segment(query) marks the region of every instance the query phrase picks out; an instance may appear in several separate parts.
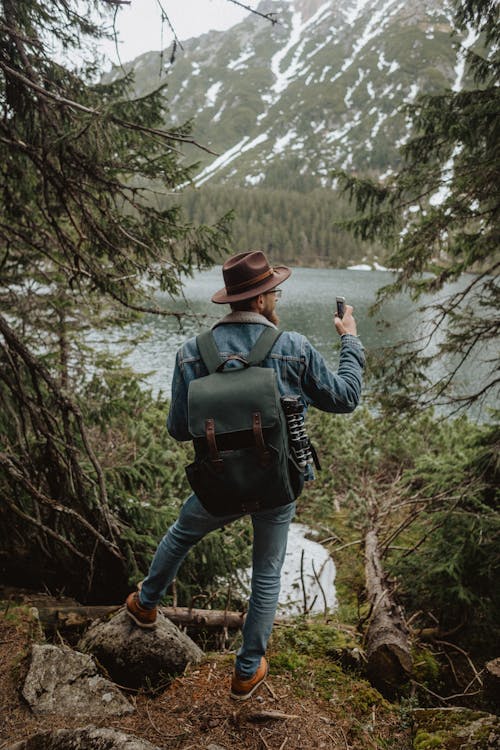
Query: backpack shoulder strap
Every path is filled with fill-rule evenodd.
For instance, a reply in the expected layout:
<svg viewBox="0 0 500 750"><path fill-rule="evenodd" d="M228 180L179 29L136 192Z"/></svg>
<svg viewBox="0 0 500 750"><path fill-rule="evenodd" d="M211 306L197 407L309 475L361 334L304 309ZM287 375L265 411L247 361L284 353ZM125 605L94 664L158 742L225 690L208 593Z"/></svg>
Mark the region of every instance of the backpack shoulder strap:
<svg viewBox="0 0 500 750"><path fill-rule="evenodd" d="M251 366L258 365L265 359L275 342L281 334L281 332L274 328L266 327L257 340L248 356L248 364Z"/></svg>
<svg viewBox="0 0 500 750"><path fill-rule="evenodd" d="M221 364L222 360L218 350L211 330L206 330L196 337L196 341L201 357L207 368L210 374L214 373Z"/></svg>

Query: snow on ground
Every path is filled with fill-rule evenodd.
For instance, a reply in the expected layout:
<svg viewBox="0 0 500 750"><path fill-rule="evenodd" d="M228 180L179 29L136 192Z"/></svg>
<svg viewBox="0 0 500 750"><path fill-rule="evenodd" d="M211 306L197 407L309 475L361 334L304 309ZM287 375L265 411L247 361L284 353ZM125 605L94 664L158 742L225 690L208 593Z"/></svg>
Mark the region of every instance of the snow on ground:
<svg viewBox="0 0 500 750"><path fill-rule="evenodd" d="M417 96L419 92L419 88L417 83L413 83L407 95L404 100L406 102L413 102Z"/></svg>
<svg viewBox="0 0 500 750"><path fill-rule="evenodd" d="M213 118L213 122L218 122L220 119L222 114L225 109L227 104L225 100L222 104L222 105L218 111L214 116Z"/></svg>
<svg viewBox="0 0 500 750"><path fill-rule="evenodd" d="M277 138L273 147L272 150L274 154L278 154L283 152L288 144L295 138L297 134L294 129L290 129L284 136Z"/></svg>
<svg viewBox="0 0 500 750"><path fill-rule="evenodd" d="M457 62L455 68L455 80L452 87L453 91L457 92L461 91L465 69L465 62L466 54L468 50L476 40L478 36L474 29L469 29L467 37L463 40L462 44L458 50L457 57Z"/></svg>
<svg viewBox="0 0 500 750"><path fill-rule="evenodd" d="M210 86L206 93L205 106L214 106L218 94L221 89L223 84L219 81Z"/></svg>
<svg viewBox="0 0 500 750"><path fill-rule="evenodd" d="M248 143L249 138L246 136L234 146L216 159L208 166L199 173L194 180L196 186L201 185L212 176L214 172L221 168L225 167L242 154L255 147L269 138L267 133L262 133Z"/></svg>
<svg viewBox="0 0 500 750"><path fill-rule="evenodd" d="M397 3L393 0L388 0L384 4L374 12L357 42L355 43L351 57L345 60L340 70L330 81L334 82L353 64L361 50L373 39L374 39L387 24L392 16L401 10L405 5L405 1ZM362 9L366 3L362 0L358 0L358 5Z"/></svg>
<svg viewBox="0 0 500 750"><path fill-rule="evenodd" d="M326 612L333 611L337 605L336 593L334 584L336 572L335 565L326 548L319 543L306 538L306 534L312 532L305 524L291 523L289 531L286 554L281 576L281 588L278 609L279 614L292 615L304 613L304 608L311 612ZM251 570L247 570L242 577L244 588L249 587Z"/></svg>
<svg viewBox="0 0 500 750"><path fill-rule="evenodd" d="M331 66L329 65L328 65L324 67L324 68L319 79L319 83L323 83L329 70L331 70Z"/></svg>
<svg viewBox="0 0 500 750"><path fill-rule="evenodd" d="M352 25L362 12L367 5L372 1L370 0L356 0L351 6L352 7L344 9L344 15L346 22L350 25Z"/></svg>
<svg viewBox="0 0 500 750"><path fill-rule="evenodd" d="M336 573L335 565L328 552L323 546L305 536L310 531L304 524L292 523L289 532L286 556L282 572L279 611L291 614L298 614L304 612L304 606L312 612L319 612L332 611L337 605L334 582ZM302 561L302 579L301 576L301 559Z"/></svg>
<svg viewBox="0 0 500 750"><path fill-rule="evenodd" d="M254 51L252 47L247 47L238 58L230 62L227 67L232 70L238 70L248 67L244 63L248 60L254 55Z"/></svg>
<svg viewBox="0 0 500 750"><path fill-rule="evenodd" d="M319 8L317 12L302 24L302 16L300 12L295 12L292 14L290 34L288 41L283 48L274 55L271 61L271 69L275 77L273 88L274 93L278 95L282 93L296 76L302 66L300 62L306 39L300 43L301 36L306 29L318 21L325 13L331 9L331 4L329 0ZM285 59L290 51L298 46L288 66L282 70L282 63Z"/></svg>
<svg viewBox="0 0 500 750"><path fill-rule="evenodd" d="M265 172L261 172L256 175L247 175L245 178L245 183L254 186L260 183L264 180L265 176Z"/></svg>
<svg viewBox="0 0 500 750"><path fill-rule="evenodd" d="M347 108L351 107L352 100L352 96L357 87L359 86L365 76L365 72L361 69L359 69L357 79L353 86L347 88L346 93L344 97L344 102Z"/></svg>

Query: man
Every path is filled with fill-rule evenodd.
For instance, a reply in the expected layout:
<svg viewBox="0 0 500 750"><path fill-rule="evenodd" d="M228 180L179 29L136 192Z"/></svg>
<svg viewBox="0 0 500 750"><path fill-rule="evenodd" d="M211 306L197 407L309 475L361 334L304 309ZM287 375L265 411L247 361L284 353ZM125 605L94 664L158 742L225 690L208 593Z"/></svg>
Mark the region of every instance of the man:
<svg viewBox="0 0 500 750"><path fill-rule="evenodd" d="M325 361L304 336L295 332L282 332L261 366L274 368L281 394L299 396L305 407L312 405L324 411L335 413L346 413L354 410L360 399L364 361L364 350L358 338L352 307L347 304L343 318L335 317L335 327L341 338L340 362L337 374L330 371ZM265 654L275 615L280 587L280 574L285 555L288 529L295 512L295 502L251 513L254 534L251 596L242 634L242 645L237 654L230 695L233 699L244 700L250 697L267 676L268 666ZM231 305L231 312L217 323L212 330L219 353L224 357L234 354L246 357L266 326L277 327L279 322L275 307L282 291L277 287L290 276L291 270L285 266L271 267L261 250L236 255L225 262L223 268L225 287L212 296L212 302ZM128 614L141 627L153 627L156 619L157 603L173 580L189 549L208 533L241 517L242 513L224 517L211 515L193 493L185 502L176 521L159 544L148 574L139 591L129 595L126 603ZM196 337L185 342L177 354L172 389L172 398L167 424L170 434L177 440L189 440L187 398L189 382L208 373L196 345Z"/></svg>

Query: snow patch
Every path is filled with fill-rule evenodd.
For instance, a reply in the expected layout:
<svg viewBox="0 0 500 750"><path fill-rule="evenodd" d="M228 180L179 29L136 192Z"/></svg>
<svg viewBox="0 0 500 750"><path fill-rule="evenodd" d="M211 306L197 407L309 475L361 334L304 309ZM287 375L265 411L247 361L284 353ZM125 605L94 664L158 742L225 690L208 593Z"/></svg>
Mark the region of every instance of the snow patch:
<svg viewBox="0 0 500 750"><path fill-rule="evenodd" d="M323 70L319 79L319 83L323 83L329 70L331 70L331 66L329 65L327 65Z"/></svg>
<svg viewBox="0 0 500 750"><path fill-rule="evenodd" d="M260 183L264 180L265 176L265 172L261 172L256 175L246 175L245 180L246 184L248 184L252 186L254 186Z"/></svg>
<svg viewBox="0 0 500 750"><path fill-rule="evenodd" d="M274 154L278 154L283 152L288 144L295 138L297 134L295 130L291 128L285 135L281 137L276 139L275 143L272 150Z"/></svg>
<svg viewBox="0 0 500 750"><path fill-rule="evenodd" d="M266 132L258 136L248 143L250 137L246 136L230 149L220 156L216 158L213 162L199 173L194 180L195 185L199 186L212 177L215 172L220 169L225 167L241 155L267 140L268 136Z"/></svg>
<svg viewBox="0 0 500 750"><path fill-rule="evenodd" d="M230 62L227 66L228 69L233 70L239 70L244 69L248 67L243 64L248 60L254 55L254 51L251 47L247 47L238 58Z"/></svg>
<svg viewBox="0 0 500 750"><path fill-rule="evenodd" d="M367 5L369 4L370 0L355 0L354 4L348 9L344 9L344 17L348 25L352 25L356 19L360 16Z"/></svg>
<svg viewBox="0 0 500 750"><path fill-rule="evenodd" d="M407 95L404 100L406 102L413 102L417 96L419 92L419 86L415 83L413 83L408 94Z"/></svg>
<svg viewBox="0 0 500 750"><path fill-rule="evenodd" d="M214 106L217 96L223 85L221 81L215 83L207 90L206 95L206 99L205 106Z"/></svg>
<svg viewBox="0 0 500 750"><path fill-rule="evenodd" d="M465 61L467 52L472 45L476 40L478 36L474 29L469 29L467 37L464 40L457 53L457 62L455 68L455 80L452 87L453 91L458 92L462 89L463 79L465 68Z"/></svg>
<svg viewBox="0 0 500 750"><path fill-rule="evenodd" d="M301 68L300 59L307 39L305 38L300 42L303 32L312 25L316 23L331 7L330 1L328 0L303 24L301 12L296 12L292 13L290 36L285 46L274 55L271 61L271 69L274 75L275 79L273 90L276 95L281 94L295 77ZM284 70L281 69L281 64L291 50L297 47L289 66Z"/></svg>
<svg viewBox="0 0 500 750"><path fill-rule="evenodd" d="M405 2L395 2L395 0L387 0L384 4L377 9L371 16L362 34L354 46L352 55L343 64L341 70L330 80L334 82L353 64L361 50L385 28L389 22L390 18L405 6ZM355 8L359 8L359 12L363 9L366 4L363 0L358 0ZM354 17L357 18L358 12Z"/></svg>
<svg viewBox="0 0 500 750"><path fill-rule="evenodd" d="M224 101L222 105L218 111L214 116L213 118L213 122L218 122L220 119L222 114L226 107L226 101Z"/></svg>

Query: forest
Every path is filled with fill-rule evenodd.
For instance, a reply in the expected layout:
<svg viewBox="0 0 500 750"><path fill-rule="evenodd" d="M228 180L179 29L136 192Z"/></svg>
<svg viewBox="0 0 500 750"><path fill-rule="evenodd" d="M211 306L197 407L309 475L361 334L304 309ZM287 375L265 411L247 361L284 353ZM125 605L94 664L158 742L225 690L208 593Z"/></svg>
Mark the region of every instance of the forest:
<svg viewBox="0 0 500 750"><path fill-rule="evenodd" d="M0 544L2 651L6 687L0 698L10 718L0 733L1 748L51 724L49 718L35 719L19 701L18 684L29 644L41 635L30 618L30 596L41 592L52 601L68 598L82 606L118 606L144 576L157 543L189 492L184 469L193 446L169 439L164 426L169 401L152 395L120 358L90 344L145 314L183 316L157 306L156 293L182 294L182 276L208 267L252 241L282 260L298 264L343 266L374 254L397 272L377 304L404 290L416 300L467 274L468 283L452 296L437 299L427 340L436 341L433 358L452 355L454 364L436 384L428 382L426 342L410 342L368 363L365 406L349 417L310 413L309 432L320 449L323 473L302 495L297 517L317 533L337 563L338 611L320 618L304 615L276 630L271 647L280 691L288 680L285 720L293 723L299 701L310 702L311 720L300 733L268 734L222 723L200 725L198 740L241 741L246 748L296 748L316 745L321 735L327 747L458 748L453 726L422 725L421 709L466 708L486 731L461 747L494 748L499 726L491 723L499 697L499 412L488 408L481 423L468 418L467 407L498 395L498 361L491 359L488 379L457 397L453 387L464 363L474 361L484 344L498 342L498 247L500 235L499 8L492 0L456 0L457 27L475 29L479 40L466 57L474 87L422 96L410 108L413 135L401 150L401 168L386 182L341 172L331 175L338 187L283 190L270 185L238 190L222 185L183 190L192 175L180 157L184 144L192 144L191 125L169 128L166 94L162 88L137 101L127 97L128 80L99 83L93 59L75 69L58 61L48 40L70 52L103 35L103 18L120 4L109 0L91 4L99 14L82 13L81 3L2 0L0 20L0 274ZM249 563L250 529L243 521L203 540L185 562L164 605L241 612L246 604L238 592L237 573ZM174 700L167 687L160 697L141 691L135 698L139 712L133 731L157 743L162 701ZM223 670L239 632L213 634L210 629L193 634ZM209 707L212 666L206 661L202 703ZM181 693L196 689L196 672L175 683ZM181 732L171 747L194 747ZM61 625L54 640L72 639Z"/></svg>
<svg viewBox="0 0 500 750"><path fill-rule="evenodd" d="M367 257L372 260L382 249L380 243L373 242L367 243L355 238L342 224L353 214L347 198L328 188L307 186L307 180L301 177L296 188L265 187L266 182L261 186L250 188L204 185L199 188L185 191L180 202L190 220L196 223L212 224L221 216L231 213L233 220L231 226L234 252L243 252L249 248L261 248L273 258L281 262L306 266L323 266L343 268L358 263ZM293 164L287 166L293 175Z"/></svg>

